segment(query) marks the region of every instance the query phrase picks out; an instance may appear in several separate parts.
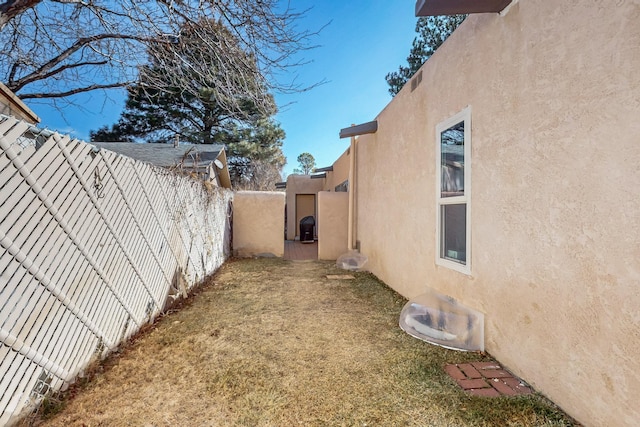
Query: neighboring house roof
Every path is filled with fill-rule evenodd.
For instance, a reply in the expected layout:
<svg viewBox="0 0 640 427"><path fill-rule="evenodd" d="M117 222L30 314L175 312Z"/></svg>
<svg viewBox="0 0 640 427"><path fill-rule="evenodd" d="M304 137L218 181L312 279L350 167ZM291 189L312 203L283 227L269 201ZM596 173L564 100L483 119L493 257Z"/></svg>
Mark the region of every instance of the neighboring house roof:
<svg viewBox="0 0 640 427"><path fill-rule="evenodd" d="M224 148L223 145L208 145L181 144L176 147L172 144L158 143L105 142L90 142L98 148L103 148L134 159L163 167L173 167L182 164L187 167L207 165L216 159Z"/></svg>
<svg viewBox="0 0 640 427"><path fill-rule="evenodd" d="M215 167L221 186L230 188L230 182L224 145L204 144L179 144L179 145L160 143L105 142L91 142L92 145L141 161L165 168L180 167L189 170L206 171L211 165Z"/></svg>

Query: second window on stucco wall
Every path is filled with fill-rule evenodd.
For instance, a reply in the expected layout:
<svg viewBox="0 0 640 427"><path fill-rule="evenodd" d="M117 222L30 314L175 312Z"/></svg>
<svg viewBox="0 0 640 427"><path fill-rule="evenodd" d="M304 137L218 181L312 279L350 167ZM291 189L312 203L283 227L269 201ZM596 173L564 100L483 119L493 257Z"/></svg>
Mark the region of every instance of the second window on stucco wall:
<svg viewBox="0 0 640 427"><path fill-rule="evenodd" d="M467 107L462 111L437 125L436 130L436 143L437 179L436 198L437 226L438 234L437 238L436 263L470 275L471 270L470 261L470 191L471 177L470 164L471 142L471 107Z"/></svg>

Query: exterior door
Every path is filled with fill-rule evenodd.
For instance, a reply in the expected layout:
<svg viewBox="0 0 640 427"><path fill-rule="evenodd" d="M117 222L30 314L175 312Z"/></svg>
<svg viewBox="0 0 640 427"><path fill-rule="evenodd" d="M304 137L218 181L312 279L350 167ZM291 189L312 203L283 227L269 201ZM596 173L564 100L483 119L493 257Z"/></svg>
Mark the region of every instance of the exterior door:
<svg viewBox="0 0 640 427"><path fill-rule="evenodd" d="M316 229L317 227L317 222L315 206L316 206L316 194L296 194L296 221L295 226L296 228L295 235L298 239L300 235L300 220L307 216L313 216L316 221Z"/></svg>

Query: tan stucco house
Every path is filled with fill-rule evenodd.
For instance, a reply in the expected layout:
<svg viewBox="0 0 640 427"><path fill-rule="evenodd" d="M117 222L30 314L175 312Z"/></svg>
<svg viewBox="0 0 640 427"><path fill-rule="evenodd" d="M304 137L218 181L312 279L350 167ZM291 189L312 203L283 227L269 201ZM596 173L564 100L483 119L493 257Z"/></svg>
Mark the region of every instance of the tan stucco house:
<svg viewBox="0 0 640 427"><path fill-rule="evenodd" d="M300 221L307 216L313 216L315 220L315 237L318 242L318 259L334 260L347 250L348 243L347 239L349 212L349 177L350 165L349 148L330 166L318 168L310 175L303 175L293 174L288 176L286 182L277 184L278 189L286 189L286 200L285 215L286 221L285 236L286 240L300 240Z"/></svg>
<svg viewBox="0 0 640 427"><path fill-rule="evenodd" d="M433 289L485 314L485 350L579 421L590 426L636 426L640 418L640 358L636 355L640 345L640 196L640 1L546 0L418 0L415 10L420 14L472 13L376 118L375 130L354 136L346 160L348 173L320 178L322 189L307 189L313 178L292 178L286 183L290 229L297 217L291 205L296 194L316 194L319 246L324 241L323 196L334 194L346 175L353 205L330 221L353 234L339 238L368 257L367 269L409 299ZM334 207L352 204L347 199L327 202ZM341 158L333 166L333 173L340 168Z"/></svg>

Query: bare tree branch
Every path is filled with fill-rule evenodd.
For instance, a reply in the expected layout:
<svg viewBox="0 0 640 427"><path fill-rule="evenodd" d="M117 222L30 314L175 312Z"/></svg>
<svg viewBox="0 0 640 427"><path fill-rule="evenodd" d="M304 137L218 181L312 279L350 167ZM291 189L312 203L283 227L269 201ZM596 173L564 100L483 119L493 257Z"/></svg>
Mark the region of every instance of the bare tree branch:
<svg viewBox="0 0 640 427"><path fill-rule="evenodd" d="M75 68L83 66L93 66L106 65L109 61L90 61L73 63L64 65L52 70L53 67L60 64L72 55L79 50L92 44L100 40L111 39L115 40L118 39L141 40L138 38L120 34L102 34L79 39L66 49L56 56L51 59L29 74L17 80L8 80L7 85L13 92L17 92L26 85L35 81L46 79L71 68Z"/></svg>
<svg viewBox="0 0 640 427"><path fill-rule="evenodd" d="M207 64L185 60L173 83L186 92L205 90L228 106L229 112L238 111L236 103L256 85L263 85L268 92L288 92L305 90L316 85L299 85L291 72L304 63L300 53L314 47L310 42L316 31L298 30L297 23L307 11L295 11L283 5L281 0L113 0L7 0L0 4L0 50L7 54L0 56L0 79L22 98L33 98L36 93L40 99L53 99L98 89L121 86L121 82L136 80L140 71L153 55L161 51L161 58L153 58L160 66L181 60L180 44L182 28L188 27L199 41L202 51L212 52L219 66L207 70ZM193 74L209 79L215 76L216 86L203 88L193 84ZM221 25L231 31L239 47L229 42L213 25ZM273 107L271 99L252 99L266 110ZM153 79L149 79L146 84L153 85Z"/></svg>
<svg viewBox="0 0 640 427"><path fill-rule="evenodd" d="M0 32L8 22L13 19L17 16L23 13L27 10L36 6L41 0L10 0L0 3Z"/></svg>
<svg viewBox="0 0 640 427"><path fill-rule="evenodd" d="M68 91L54 94L46 93L29 93L21 95L21 99L32 99L55 98L62 98L70 96L76 94L101 89L109 89L125 87L133 82L122 82L102 85L98 84L91 85L86 87L73 89Z"/></svg>

